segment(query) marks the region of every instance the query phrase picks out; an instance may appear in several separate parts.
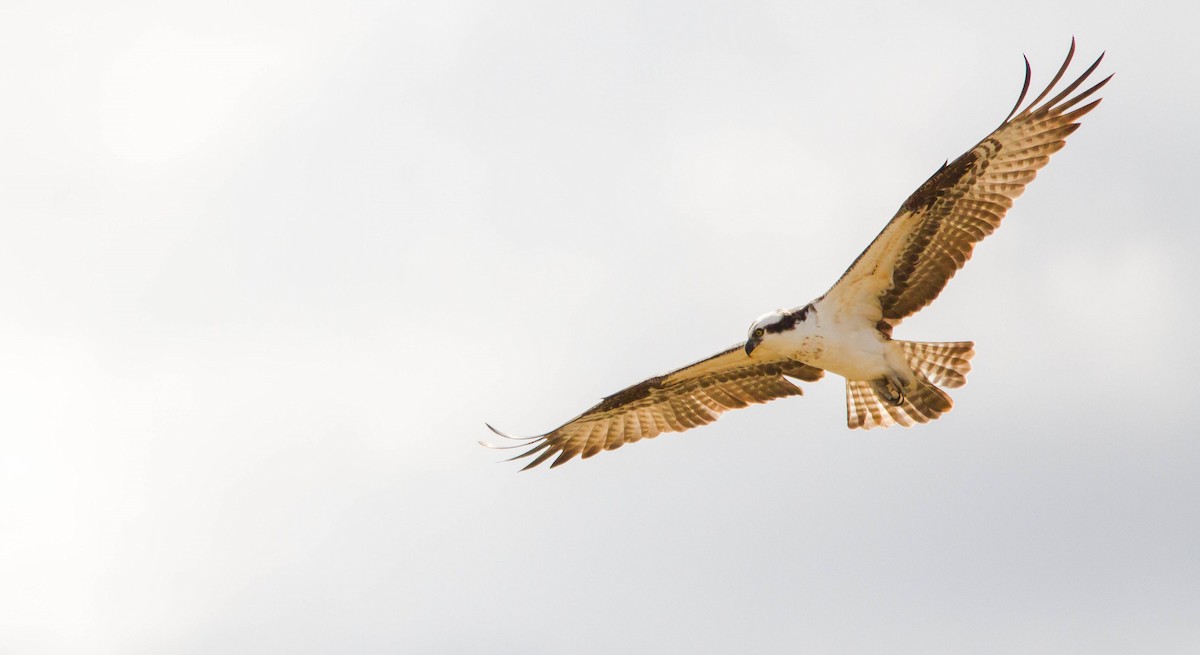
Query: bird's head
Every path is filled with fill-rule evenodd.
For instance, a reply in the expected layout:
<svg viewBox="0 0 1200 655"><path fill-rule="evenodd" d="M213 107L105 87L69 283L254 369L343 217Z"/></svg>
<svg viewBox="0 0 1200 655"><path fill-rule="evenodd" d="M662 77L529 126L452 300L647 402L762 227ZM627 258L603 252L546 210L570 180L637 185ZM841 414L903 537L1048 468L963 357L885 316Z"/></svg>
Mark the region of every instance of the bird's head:
<svg viewBox="0 0 1200 655"><path fill-rule="evenodd" d="M752 352L773 334L778 333L787 313L783 310L777 310L759 317L750 327L745 345L746 356L752 356Z"/></svg>
<svg viewBox="0 0 1200 655"><path fill-rule="evenodd" d="M777 310L764 315L757 319L750 327L745 346L745 351L748 356L765 343L770 346L781 333L796 329L798 324L803 323L813 309L813 305L812 304L793 310Z"/></svg>

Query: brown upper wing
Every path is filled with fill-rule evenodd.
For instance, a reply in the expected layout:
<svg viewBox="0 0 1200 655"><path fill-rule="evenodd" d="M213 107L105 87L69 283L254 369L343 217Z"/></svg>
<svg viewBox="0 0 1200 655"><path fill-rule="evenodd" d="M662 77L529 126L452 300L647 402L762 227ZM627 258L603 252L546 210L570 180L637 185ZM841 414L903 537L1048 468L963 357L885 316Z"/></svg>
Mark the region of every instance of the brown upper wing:
<svg viewBox="0 0 1200 655"><path fill-rule="evenodd" d="M1007 120L972 149L939 170L905 201L894 218L826 295L856 309L865 317L880 323L879 328L887 330L933 301L951 278L970 257L976 244L996 229L1007 211L1053 154L1065 146L1065 138L1079 127L1078 119L1093 109L1101 100L1074 108L1108 82L1111 75L1084 91L1068 98L1095 70L1103 58L1102 54L1081 76L1051 98L1042 103L1060 81L1074 55L1074 39L1065 61L1046 89L1018 114L1029 88L1030 70L1027 59L1023 90Z"/></svg>
<svg viewBox="0 0 1200 655"><path fill-rule="evenodd" d="M603 450L612 450L644 438L652 438L664 432L679 432L715 421L725 411L802 393L801 389L784 377L816 382L823 374L823 370L792 360L765 361L749 358L744 351L744 345L738 345L714 356L662 376L652 378L613 394L571 421L546 434L524 438L526 442L508 448L529 447L514 460L540 453L525 469L535 467L556 454L552 468L568 461L577 455L587 458ZM488 425L499 436L509 437Z"/></svg>

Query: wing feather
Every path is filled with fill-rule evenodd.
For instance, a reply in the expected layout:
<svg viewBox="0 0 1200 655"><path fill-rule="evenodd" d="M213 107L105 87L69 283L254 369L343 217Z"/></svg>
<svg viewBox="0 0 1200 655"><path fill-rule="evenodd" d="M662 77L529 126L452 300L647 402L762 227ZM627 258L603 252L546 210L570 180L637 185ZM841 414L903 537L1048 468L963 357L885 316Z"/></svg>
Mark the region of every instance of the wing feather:
<svg viewBox="0 0 1200 655"><path fill-rule="evenodd" d="M1049 84L1026 105L1032 72L1027 59L1022 90L1010 113L996 130L960 157L943 165L904 202L895 216L824 297L858 310L885 332L933 301L972 254L976 244L998 228L1006 212L1079 125L1078 120L1097 106L1099 98L1082 105L1111 79L1111 75L1075 94L1103 60L1103 54L1069 85L1056 91L1072 60L1076 45L1072 38L1069 53ZM520 443L502 448L526 448L511 460L533 458L524 468L533 468L553 458L551 469L581 455L585 458L667 432L678 432L713 422L725 411L803 393L791 380L816 381L824 374L820 369L792 360L763 361L746 357L740 345L665 375L651 378L607 397L579 416L546 434L516 439ZM920 412L911 416L900 408L875 402L866 386L849 384L846 389L851 427L897 423L908 425L927 416Z"/></svg>
<svg viewBox="0 0 1200 655"><path fill-rule="evenodd" d="M604 450L613 450L627 443L655 437L665 432L678 432L713 422L725 411L803 393L801 389L786 378L815 382L822 377L823 371L803 363L787 360L766 361L747 357L741 344L711 357L663 376L652 378L613 394L571 421L546 434L527 438L520 446L529 449L512 459L536 456L525 468L533 468L552 458L552 469L579 455L586 459ZM490 426L498 435L508 437Z"/></svg>
<svg viewBox="0 0 1200 655"><path fill-rule="evenodd" d="M748 403L733 395L725 389L724 385L718 383L707 389L707 393L723 406L726 409L735 409L747 407Z"/></svg>
<svg viewBox="0 0 1200 655"><path fill-rule="evenodd" d="M1095 108L1099 99L1073 109L1109 82L1111 75L1078 94L1071 96L1099 66L1103 54L1076 79L1043 103L1062 79L1075 53L1074 39L1066 59L1050 83L1024 110L1019 110L1029 89L1030 71L1027 59L1023 90L1008 118L991 134L954 161L944 165L903 203L898 213L824 297L858 307L864 302L877 302L882 320L879 328L888 330L933 301L970 257L976 244L994 231L1012 205L1054 153L1065 147L1065 139L1079 127L1077 120Z"/></svg>

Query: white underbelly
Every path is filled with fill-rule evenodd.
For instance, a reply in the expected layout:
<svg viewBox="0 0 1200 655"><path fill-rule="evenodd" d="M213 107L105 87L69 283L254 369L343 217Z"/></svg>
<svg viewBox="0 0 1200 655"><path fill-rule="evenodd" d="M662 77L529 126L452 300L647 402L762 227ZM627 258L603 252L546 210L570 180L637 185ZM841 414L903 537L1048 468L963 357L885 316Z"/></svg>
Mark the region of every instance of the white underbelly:
<svg viewBox="0 0 1200 655"><path fill-rule="evenodd" d="M798 335L793 358L853 380L870 380L884 377L890 371L885 355L887 343L876 330L844 333L822 331L806 335Z"/></svg>

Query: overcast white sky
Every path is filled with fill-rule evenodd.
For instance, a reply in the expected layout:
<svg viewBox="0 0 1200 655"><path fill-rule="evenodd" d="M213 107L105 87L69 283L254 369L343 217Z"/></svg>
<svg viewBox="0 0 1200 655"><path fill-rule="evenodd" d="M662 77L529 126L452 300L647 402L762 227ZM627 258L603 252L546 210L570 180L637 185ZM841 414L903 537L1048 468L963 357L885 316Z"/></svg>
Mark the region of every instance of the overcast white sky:
<svg viewBox="0 0 1200 655"><path fill-rule="evenodd" d="M268 653L1195 652L1200 642L1200 446L1195 425L1200 228L1196 208L1200 57L1195 6L1022 2L1003 3L704 3L4 2L0 16L0 533L0 653ZM900 339L977 341L975 368L951 415L911 430L848 432L840 378L806 386L806 396L730 414L713 426L644 443L554 470L523 473L476 445L487 421L518 434L545 432L615 390L735 344L756 315L822 294L918 184L1000 122L1020 89L1023 52L1044 84L1076 35L1080 68L1105 48L1106 98L933 307L897 330Z"/></svg>

